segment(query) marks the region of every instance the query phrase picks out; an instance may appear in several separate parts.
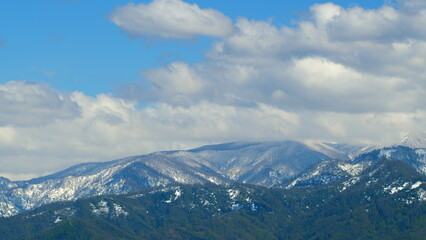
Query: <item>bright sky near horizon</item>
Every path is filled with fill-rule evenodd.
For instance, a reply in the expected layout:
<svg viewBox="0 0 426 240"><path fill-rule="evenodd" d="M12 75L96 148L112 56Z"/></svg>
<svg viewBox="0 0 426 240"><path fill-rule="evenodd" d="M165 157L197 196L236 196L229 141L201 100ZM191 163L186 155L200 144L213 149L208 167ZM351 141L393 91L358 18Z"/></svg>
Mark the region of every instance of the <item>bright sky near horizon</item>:
<svg viewBox="0 0 426 240"><path fill-rule="evenodd" d="M407 132L426 131L426 28L426 2L421 0L373 1L298 1L160 0L131 2L123 0L40 0L36 1L0 1L0 176L21 179L49 173L80 162L112 160L116 158L162 150L191 148L199 145L232 141L305 140L309 139L355 143L373 143L386 144L396 142Z"/></svg>

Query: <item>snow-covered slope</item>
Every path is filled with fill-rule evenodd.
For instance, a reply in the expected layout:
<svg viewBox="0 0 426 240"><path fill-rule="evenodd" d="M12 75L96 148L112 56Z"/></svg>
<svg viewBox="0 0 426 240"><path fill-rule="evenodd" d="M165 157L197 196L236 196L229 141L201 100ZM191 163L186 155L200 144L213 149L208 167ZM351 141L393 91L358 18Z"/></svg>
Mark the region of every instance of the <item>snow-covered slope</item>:
<svg viewBox="0 0 426 240"><path fill-rule="evenodd" d="M358 176L360 174L371 165L371 162L367 162L355 163L347 162L336 159L337 160L332 160L324 161L320 163L314 167L304 172L287 183L283 184L283 187L288 189L300 187L314 187L320 185L333 183L341 180L346 178Z"/></svg>
<svg viewBox="0 0 426 240"><path fill-rule="evenodd" d="M109 162L81 164L51 175L26 181L14 182L0 177L0 216L9 216L52 202L71 200L98 195L127 193L151 187L167 185L172 183L195 184L208 183L221 184L235 181L245 183L267 186L279 185L291 179L325 160L330 160L337 157L346 160L351 159L356 152L363 148L355 146L332 144L323 144L321 148L303 143L292 141L285 141L281 142L247 143L229 143L206 146L186 151L159 152L146 155L130 157Z"/></svg>
<svg viewBox="0 0 426 240"><path fill-rule="evenodd" d="M411 166L419 172L426 175L426 149L422 148L411 148L403 146L396 146L394 147L388 147L380 149L375 150L371 152L359 155L354 161L356 162L375 161L386 159L400 160Z"/></svg>
<svg viewBox="0 0 426 240"><path fill-rule="evenodd" d="M407 135L404 137L399 145L400 145L412 148L426 148L426 132L421 132L423 133L411 133Z"/></svg>
<svg viewBox="0 0 426 240"><path fill-rule="evenodd" d="M239 182L269 186L279 183L284 179L290 178L307 168L319 162L331 158L320 152L312 150L304 144L292 141L284 142L254 143L231 143L218 145L206 146L188 151L202 159L218 172L228 178Z"/></svg>
<svg viewBox="0 0 426 240"><path fill-rule="evenodd" d="M363 153L357 156L351 161L344 161L336 159L325 161L319 163L313 167L306 170L289 181L285 182L280 186L287 188L306 187L310 187L319 185L332 183L348 177L356 177L375 162L386 159L399 160L414 168L419 173L426 175L426 149L422 148L411 148L403 146L394 146L392 147L387 147L373 150L369 152Z"/></svg>
<svg viewBox="0 0 426 240"><path fill-rule="evenodd" d="M369 145L355 145L338 143L334 143L318 141L305 141L304 143L312 149L319 152L323 153L329 156L334 159L336 159L348 161L352 160L359 155L363 153L369 152L373 150L378 148L377 146Z"/></svg>
<svg viewBox="0 0 426 240"><path fill-rule="evenodd" d="M82 239L84 235L96 239L262 239L424 239L424 227L426 223L426 177L400 161L383 160L376 162L360 173L354 168L355 177L349 176L334 183L313 188L292 190L262 187L235 183L220 186L211 184L203 185L185 185L177 184L121 195L95 197L47 205L6 219L0 219L0 233L1 239L13 240L18 239ZM341 162L339 168L346 169L348 162Z"/></svg>
<svg viewBox="0 0 426 240"><path fill-rule="evenodd" d="M219 183L218 184L230 181L202 164L189 161L184 162L170 157L163 153L155 153L155 154L133 157L105 163L94 163L82 164L52 175L23 182L19 182L15 187L11 187L0 194L0 216L10 216L25 210L29 210L47 203L69 200L73 200L96 195L115 194L130 192L150 187L165 185L172 183L178 183L193 184L209 182Z"/></svg>

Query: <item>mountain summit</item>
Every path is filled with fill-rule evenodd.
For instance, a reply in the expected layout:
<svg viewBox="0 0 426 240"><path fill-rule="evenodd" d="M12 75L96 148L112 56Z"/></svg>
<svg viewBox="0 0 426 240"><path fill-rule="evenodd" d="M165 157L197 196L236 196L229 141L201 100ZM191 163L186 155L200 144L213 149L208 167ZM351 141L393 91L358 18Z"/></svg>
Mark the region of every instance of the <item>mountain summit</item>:
<svg viewBox="0 0 426 240"><path fill-rule="evenodd" d="M426 148L426 132L421 132L423 133L411 133L405 136L402 140L400 144L400 145L412 148Z"/></svg>

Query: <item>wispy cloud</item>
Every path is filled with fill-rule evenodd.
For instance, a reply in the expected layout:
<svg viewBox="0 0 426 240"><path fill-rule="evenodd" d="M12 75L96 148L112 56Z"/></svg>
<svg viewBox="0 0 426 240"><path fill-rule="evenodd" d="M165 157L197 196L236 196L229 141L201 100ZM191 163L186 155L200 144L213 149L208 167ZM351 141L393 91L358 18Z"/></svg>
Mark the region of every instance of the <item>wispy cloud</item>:
<svg viewBox="0 0 426 240"><path fill-rule="evenodd" d="M51 78L55 76L56 74L56 73L52 71L44 70L43 73L46 77Z"/></svg>

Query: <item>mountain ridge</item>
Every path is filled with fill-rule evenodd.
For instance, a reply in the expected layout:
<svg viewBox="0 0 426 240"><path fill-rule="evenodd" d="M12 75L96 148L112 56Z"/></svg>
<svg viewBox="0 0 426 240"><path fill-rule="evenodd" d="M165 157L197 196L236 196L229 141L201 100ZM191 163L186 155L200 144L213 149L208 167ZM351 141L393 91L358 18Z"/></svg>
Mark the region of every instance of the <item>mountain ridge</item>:
<svg viewBox="0 0 426 240"><path fill-rule="evenodd" d="M74 200L99 195L128 193L148 188L179 183L186 184L227 184L236 182L259 185L267 187L279 187L288 188L312 186L332 183L350 176L355 176L375 161L380 159L380 151L385 152L396 159L405 154L409 155L412 159L401 159L423 173L426 168L425 154L409 154L410 150L420 153L422 149L411 150L405 147L399 152L391 149L373 150L370 155L364 152L374 148L367 146L352 146L347 144L325 143L305 143L293 141L283 141L281 142L236 142L205 146L188 150L158 152L105 162L79 164L54 174L25 181L14 182L4 178L0 179L0 216L8 217L53 202ZM335 159L336 154L347 154L341 159ZM365 156L361 161L359 156Z"/></svg>
<svg viewBox="0 0 426 240"><path fill-rule="evenodd" d="M323 153L312 149L312 147L300 142L292 141L283 141L281 142L236 142L204 146L189 150L156 152L149 154L124 158L107 162L98 162L79 164L53 174L25 181L11 182L7 184L1 184L0 203L0 216L10 216L51 202L71 200L97 195L125 193L140 190L144 188L166 185L174 183L193 184L209 183L220 184L234 182L238 182L270 186L277 185L322 161L333 158Z"/></svg>
<svg viewBox="0 0 426 240"><path fill-rule="evenodd" d="M9 218L0 218L0 235L10 240L19 239L94 239L234 239L242 237L246 239L402 239L423 239L425 231L424 226L426 222L426 177L402 161L382 159L376 162L356 177L349 177L333 183L312 188L280 189L236 183L221 185L208 184L196 185L173 185L148 189L137 192L121 195L97 196L70 202L53 203Z"/></svg>
<svg viewBox="0 0 426 240"><path fill-rule="evenodd" d="M408 134L405 136L404 137L398 145L404 146L412 148L426 148L426 132L414 132L409 134Z"/></svg>

